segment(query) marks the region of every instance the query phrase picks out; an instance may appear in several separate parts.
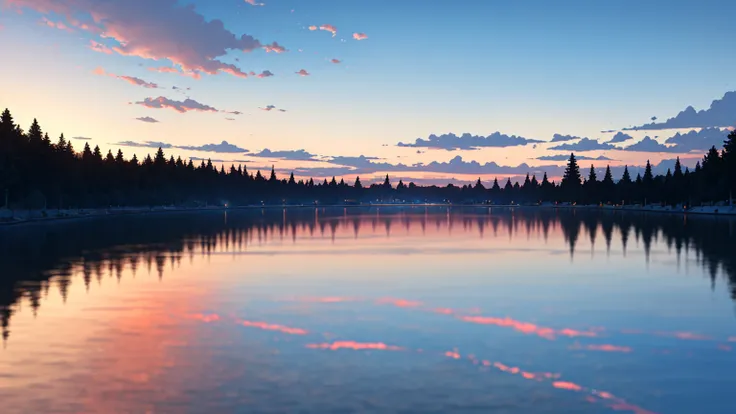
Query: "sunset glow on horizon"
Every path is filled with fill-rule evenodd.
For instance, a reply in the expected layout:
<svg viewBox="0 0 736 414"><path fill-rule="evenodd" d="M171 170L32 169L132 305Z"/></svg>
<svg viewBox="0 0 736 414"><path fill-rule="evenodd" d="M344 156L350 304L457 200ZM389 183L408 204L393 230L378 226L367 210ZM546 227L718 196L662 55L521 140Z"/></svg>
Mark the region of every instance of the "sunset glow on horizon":
<svg viewBox="0 0 736 414"><path fill-rule="evenodd" d="M111 0L0 0L0 52L15 57L2 67L0 107L9 109L25 129L35 117L54 142L62 132L80 149L84 143L142 158L162 146L166 154L199 160L210 158L216 166L244 165L251 170L269 171L272 165L282 177L293 171L297 178L342 178L351 183L357 175L370 183L385 175L419 184L439 184L512 179L517 182L528 173L559 180L566 157L575 151L582 166L603 169L610 164L617 179L628 164L634 176L648 159L663 174L678 155L690 169L711 145L720 145L727 129L736 126L736 81L730 70L734 62L726 17L736 11L734 4L703 5L694 13L684 1L669 2L666 9L642 3L560 5L554 8L488 2L462 2L451 8L419 1L358 3L354 2L238 2ZM436 33L412 22L418 18L440 24L447 30ZM686 16L691 23L674 28L664 22ZM708 77L691 76L707 67ZM612 23L596 24L604 16ZM637 77L621 75L631 69ZM129 24L133 15L141 24Z"/></svg>

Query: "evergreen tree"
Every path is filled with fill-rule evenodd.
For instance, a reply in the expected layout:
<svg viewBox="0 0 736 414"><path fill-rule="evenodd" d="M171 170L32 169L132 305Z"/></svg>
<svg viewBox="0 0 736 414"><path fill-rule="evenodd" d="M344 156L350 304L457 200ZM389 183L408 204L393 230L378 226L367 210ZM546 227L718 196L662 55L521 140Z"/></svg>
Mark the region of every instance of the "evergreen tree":
<svg viewBox="0 0 736 414"><path fill-rule="evenodd" d="M653 181L653 177L652 168L649 160L647 160L647 161L643 178L643 181L644 185L648 187L652 185Z"/></svg>
<svg viewBox="0 0 736 414"><path fill-rule="evenodd" d="M500 187L497 178L494 178L494 181L491 190L495 192L496 192L500 191Z"/></svg>
<svg viewBox="0 0 736 414"><path fill-rule="evenodd" d="M602 184L608 189L612 188L612 187L614 183L612 175L609 164L606 169L606 170ZM629 174L627 170L625 170L625 174Z"/></svg>
<svg viewBox="0 0 736 414"><path fill-rule="evenodd" d="M37 119L34 118L33 122L27 134L29 142L32 144L40 145L43 139L43 134Z"/></svg>
<svg viewBox="0 0 736 414"><path fill-rule="evenodd" d="M504 193L510 195L513 189L513 185L510 180L510 178L508 178L506 183L504 187Z"/></svg>
<svg viewBox="0 0 736 414"><path fill-rule="evenodd" d="M632 182L629 171L628 172L628 168L627 164L624 168L624 171L620 182L624 184L631 184Z"/></svg>
<svg viewBox="0 0 736 414"><path fill-rule="evenodd" d="M363 188L360 180L359 176L357 176L354 184L354 188L358 189L362 189Z"/></svg>
<svg viewBox="0 0 736 414"><path fill-rule="evenodd" d="M480 178L479 177L475 185L474 189L479 190L484 190L485 188L482 183Z"/></svg>
<svg viewBox="0 0 736 414"><path fill-rule="evenodd" d="M574 154L571 154L562 178L561 187L564 193L567 201L577 201L581 184L581 174Z"/></svg>
<svg viewBox="0 0 736 414"><path fill-rule="evenodd" d="M98 163L101 163L102 161L102 155L99 146L95 146L95 147L92 154L93 156L93 160Z"/></svg>
<svg viewBox="0 0 736 414"><path fill-rule="evenodd" d="M674 168L673 178L678 181L683 178L683 174L681 164L679 156L677 156Z"/></svg>
<svg viewBox="0 0 736 414"><path fill-rule="evenodd" d="M576 160L574 154L571 154L562 179L561 186L569 188L578 188L581 184L581 177L579 167Z"/></svg>
<svg viewBox="0 0 736 414"><path fill-rule="evenodd" d="M272 183L277 181L277 178L275 172L274 166L272 165L271 173L268 181Z"/></svg>
<svg viewBox="0 0 736 414"><path fill-rule="evenodd" d="M60 136L55 148L57 152L66 152L67 148L67 142L65 138L63 132Z"/></svg>

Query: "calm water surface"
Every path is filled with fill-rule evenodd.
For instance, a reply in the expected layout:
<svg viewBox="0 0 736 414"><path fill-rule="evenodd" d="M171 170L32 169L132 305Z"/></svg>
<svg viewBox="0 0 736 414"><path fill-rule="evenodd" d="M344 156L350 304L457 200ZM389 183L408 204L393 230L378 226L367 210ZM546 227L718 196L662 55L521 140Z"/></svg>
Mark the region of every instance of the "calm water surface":
<svg viewBox="0 0 736 414"><path fill-rule="evenodd" d="M454 208L304 209L185 213L83 221L0 229L0 312L4 342L0 354L0 411L4 413L353 413L736 413L736 320L733 301L736 291L736 223L723 218L520 209Z"/></svg>

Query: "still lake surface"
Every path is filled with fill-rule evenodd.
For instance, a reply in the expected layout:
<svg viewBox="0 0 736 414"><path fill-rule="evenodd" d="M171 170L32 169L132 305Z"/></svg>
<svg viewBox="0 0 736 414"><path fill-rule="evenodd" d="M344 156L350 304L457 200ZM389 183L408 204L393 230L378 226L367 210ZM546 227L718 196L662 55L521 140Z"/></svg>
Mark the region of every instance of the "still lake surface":
<svg viewBox="0 0 736 414"><path fill-rule="evenodd" d="M0 350L0 413L614 413L736 413L736 361L736 222L728 218L626 213L523 209L393 207L389 208L277 209L158 214L0 228L0 308L4 346Z"/></svg>

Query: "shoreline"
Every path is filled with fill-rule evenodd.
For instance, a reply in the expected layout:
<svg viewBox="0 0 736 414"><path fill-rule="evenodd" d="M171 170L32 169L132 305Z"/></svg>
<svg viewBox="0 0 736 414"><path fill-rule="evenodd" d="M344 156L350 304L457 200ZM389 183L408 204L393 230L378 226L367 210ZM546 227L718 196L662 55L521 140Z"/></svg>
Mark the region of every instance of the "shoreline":
<svg viewBox="0 0 736 414"><path fill-rule="evenodd" d="M503 205L469 204L430 203L414 204L402 204L381 203L377 204L350 204L312 205L259 205L227 207L223 206L199 207L164 207L144 208L140 207L101 209L46 210L48 216L20 217L15 213L10 220L0 222L0 228L34 224L54 223L94 218L135 216L153 214L240 210L273 209L278 208L287 209L316 208L359 208L382 207L449 207L472 208L484 207L489 208L527 208L595 210L615 212L636 212L678 214L687 215L736 217L736 206L716 206L694 207L686 210L681 208L654 206L610 206L588 205ZM28 215L33 214L27 210L21 210ZM35 214L42 214L39 210Z"/></svg>

